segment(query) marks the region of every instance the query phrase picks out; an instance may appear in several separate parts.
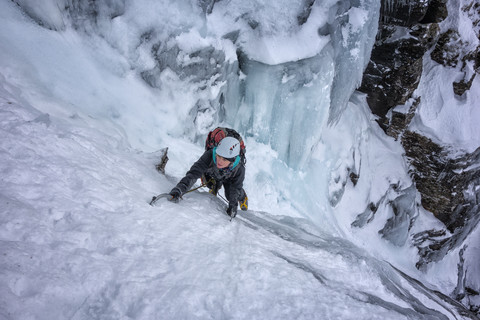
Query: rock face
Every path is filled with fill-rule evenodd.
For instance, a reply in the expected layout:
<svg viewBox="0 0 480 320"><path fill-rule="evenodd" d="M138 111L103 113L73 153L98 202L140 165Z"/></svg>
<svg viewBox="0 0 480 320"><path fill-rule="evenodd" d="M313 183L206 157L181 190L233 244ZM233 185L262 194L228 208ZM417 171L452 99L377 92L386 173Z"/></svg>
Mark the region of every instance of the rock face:
<svg viewBox="0 0 480 320"><path fill-rule="evenodd" d="M367 100L372 112L380 117L379 123L385 130L388 126L385 122L388 111L394 107L403 104L410 98L417 87L422 73L423 58L425 53L432 48L431 59L447 67L460 68L464 75L463 79L451 84L456 95L461 96L470 88L475 77L480 71L480 47L473 47L468 43L463 43L457 30L448 30L440 35L438 24L447 17L446 0L401 1L383 0L381 8L381 19L375 45L372 51L371 59L364 74L361 86L358 90L367 93ZM480 32L480 4L472 0L469 5L462 8L463 12L470 17L477 31L477 37Z"/></svg>
<svg viewBox="0 0 480 320"><path fill-rule="evenodd" d="M455 248L461 247L458 268L458 284L452 296L463 303L474 312L479 313L479 304L474 302L480 291L474 274L469 274L468 267L464 263L463 252L467 247L464 242L480 221L480 164L480 148L471 153L460 155L452 158L446 148L440 146L429 139L414 132L406 131L402 137L402 144L406 151L406 155L411 166L411 173L416 186L422 197L421 203L423 207L434 214L436 218L444 223L447 230L427 230L413 235L413 244L418 247L420 259L417 263L417 268L425 269L429 263L442 260L445 255ZM477 264L478 260L472 263Z"/></svg>
<svg viewBox="0 0 480 320"><path fill-rule="evenodd" d="M412 167L411 173L418 190L422 195L421 203L423 207L434 214L439 220L443 222L449 231L453 233L465 227L473 217L478 209L477 198L480 194L474 187L480 183L480 171L478 165L480 158L480 148L474 152L451 158L448 151L424 136L407 130L402 137L402 143L406 152L406 156Z"/></svg>
<svg viewBox="0 0 480 320"><path fill-rule="evenodd" d="M394 1L382 0L380 25L375 45L373 49L370 62L364 74L362 84L359 90L368 94L367 100L373 113L384 118L389 110L395 106L406 102L417 87L422 73L423 56L428 49L432 47L439 33L438 23L446 17L446 5L445 1Z"/></svg>
<svg viewBox="0 0 480 320"><path fill-rule="evenodd" d="M392 108L407 101L417 87L422 73L423 57L426 51L431 48L438 36L439 30L437 23L444 18L446 9L444 1L407 1L394 1L384 0L381 4L381 20L375 45L372 51L371 58L364 75L359 91L367 93L367 101L373 113L385 119L387 112Z"/></svg>
<svg viewBox="0 0 480 320"><path fill-rule="evenodd" d="M480 71L480 46L470 51L469 44L462 41L458 32L458 31L450 29L441 35L434 49L431 54L431 59L444 66L455 68L460 67L460 71L463 72L463 79L453 83L453 90L457 96L462 96L465 92L469 90L475 77ZM473 65L474 72L470 71L468 66L469 64ZM480 24L478 20L476 24Z"/></svg>
<svg viewBox="0 0 480 320"><path fill-rule="evenodd" d="M466 193L478 179L478 169L470 169L474 161L478 160L479 150L471 154L449 156L449 150L418 134L406 130L415 113L416 107L421 101L421 97L417 97L406 114L394 111L387 120L386 114L392 107L406 103L418 85L422 72L422 60L426 51L433 48L430 55L433 60L446 67L460 67L467 77L467 65L473 64L475 72L467 78L452 84L456 94L461 95L469 89L479 69L480 59L478 46L473 51L467 43L463 43L457 31L451 29L439 36L437 23L447 15L444 1L393 1L382 1L381 26L368 68L366 69L360 90L368 94L367 100L373 113L381 117L379 123L387 134L397 139L400 137L410 166L413 179L422 197L422 206L433 213L453 233L464 227L468 219L469 213L476 204L473 200L476 196L470 197L471 201L466 199ZM463 8L471 16L473 23L480 26L480 18L473 13L480 5L472 2L471 6Z"/></svg>
<svg viewBox="0 0 480 320"><path fill-rule="evenodd" d="M368 66L364 75L362 85L359 90L368 93L367 100L373 113L384 118L389 110L395 106L406 102L418 85L422 71L422 58L426 49L418 40L413 38L391 42L387 42L388 36L381 45L376 46L372 52L371 61ZM385 31L392 37L397 28L385 27ZM379 83L378 79L382 79Z"/></svg>
<svg viewBox="0 0 480 320"><path fill-rule="evenodd" d="M472 46L472 44L462 40L458 31L450 29L443 33L440 37L434 49L431 54L431 59L444 66L455 68L459 68L463 74L463 78L453 83L453 90L457 96L462 96L465 92L469 90L475 77L480 71L480 46ZM480 40L480 3L477 1L472 1L462 8L463 13L468 16L471 21L477 36Z"/></svg>
<svg viewBox="0 0 480 320"><path fill-rule="evenodd" d="M427 230L413 235L413 244L418 247L420 258L416 267L423 270L431 262L438 261L454 249L461 247L458 268L458 286L451 295L468 306L472 311L477 312L479 307L470 297L479 295L480 289L464 265L464 241L480 221L480 148L471 153L455 154L448 146L442 146L417 132L408 131L408 127L423 97L411 98L420 80L425 53L430 51L430 58L440 65L460 71L464 76L452 84L452 89L458 98L468 91L480 70L480 48L464 41L457 30L448 30L440 34L438 23L447 18L446 0L425 0L421 1L397 0L382 0L380 25L370 62L364 74L362 84L359 90L367 94L367 101L372 112L379 117L378 123L384 129L385 133L399 140L405 150L405 157L410 169L411 176L417 190L421 196L421 205L445 225L445 229L435 230ZM395 244L390 238L398 242L399 238L392 236L391 229L402 222L414 219L413 209L409 214L404 214L392 205L396 221L388 221L383 230L379 231L386 239ZM471 1L459 9L472 20L476 34L480 39L480 2ZM369 222L379 204L372 204L364 213L360 214L352 225L359 226ZM407 105L407 101L411 108L404 113L390 110L398 105Z"/></svg>

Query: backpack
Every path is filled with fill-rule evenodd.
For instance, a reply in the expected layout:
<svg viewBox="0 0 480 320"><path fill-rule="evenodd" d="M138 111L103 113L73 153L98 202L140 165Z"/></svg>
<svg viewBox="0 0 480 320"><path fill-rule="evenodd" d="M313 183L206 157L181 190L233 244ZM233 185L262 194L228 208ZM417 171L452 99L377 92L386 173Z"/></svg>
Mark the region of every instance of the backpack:
<svg viewBox="0 0 480 320"><path fill-rule="evenodd" d="M228 136L232 137L236 139L240 142L240 154L241 160L245 165L246 161L245 154L246 152L246 148L242 138L241 138L240 134L233 129L222 127L218 127L212 131L210 131L207 137L205 144L205 150L211 149L217 146L220 141L224 138Z"/></svg>

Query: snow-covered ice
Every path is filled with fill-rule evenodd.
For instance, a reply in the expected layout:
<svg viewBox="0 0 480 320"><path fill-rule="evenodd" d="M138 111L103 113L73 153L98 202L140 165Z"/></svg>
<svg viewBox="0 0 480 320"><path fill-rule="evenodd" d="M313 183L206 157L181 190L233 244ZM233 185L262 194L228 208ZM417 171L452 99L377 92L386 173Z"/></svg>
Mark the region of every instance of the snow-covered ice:
<svg viewBox="0 0 480 320"><path fill-rule="evenodd" d="M269 14L267 2L257 2L258 10L251 11L245 1L236 1L228 8L223 1L207 20L193 2L143 1L123 5L114 1L102 8L96 31L75 29L61 10L66 1L50 0L42 9L26 1L19 1L32 17L39 16L49 29L40 26L11 1L0 0L0 235L0 319L417 319L462 319L464 309L441 292L455 281L456 265L451 260L433 267L435 272L425 275L414 269L415 249L391 245L377 234L389 210L380 211L375 223L360 231L349 226L370 201L378 201L393 182L406 189L411 181L400 158L401 150L392 139L383 138L361 95L356 94L348 103L353 112L336 112L336 124L327 126L331 85L348 76L347 70L334 70L337 59L349 59L357 70L346 91L352 91L368 55L368 34L375 33L376 27L365 19L367 6L345 10L334 0L313 7L311 15L317 17L295 30L295 19L283 26L275 25L276 15L298 10L296 2L279 1ZM207 46L223 52L226 63L236 63L235 47L223 37L224 33L243 30L238 40L249 57L250 73L237 75L246 82L245 100L226 112L224 122L244 131L247 148L247 176L245 182L251 209L230 222L223 202L205 192L191 192L178 205L163 200L153 207L148 204L152 196L170 190L203 151L201 130L213 124L216 115L202 109L196 115L197 127L189 122L196 102L217 96L225 84L214 77L193 84L168 68L159 73L159 88L149 87L139 74L155 65L147 44L135 42L145 30L159 28L164 22L165 28L152 36L183 49L177 58L183 66L194 62L188 52ZM254 53L259 42L269 48L297 41L308 41L328 19L334 10L351 20L339 20L335 39L350 48L341 58L336 44L327 43L325 35L299 49ZM297 111L296 121L311 128L321 123L306 142L297 130L285 130L286 114L271 106L281 100L282 108L294 110L301 102L310 109ZM169 161L165 177L154 170L162 147L169 147ZM354 168L364 175L355 190L348 180L348 170ZM125 11L125 15L102 20L102 14L111 9ZM264 16L265 20L257 32L244 27ZM235 120L242 110L252 115L252 122ZM168 5L170 12L159 22L155 14ZM427 226L436 224L427 214L417 219ZM177 29L183 30L172 39L167 37ZM335 100L349 100L337 92ZM292 141L292 148L279 137Z"/></svg>
<svg viewBox="0 0 480 320"><path fill-rule="evenodd" d="M158 174L154 168L158 153L138 153L127 147L122 134L96 129L102 125L95 120L73 116L67 121L48 116L31 107L18 104L5 90L1 90L2 171L0 244L1 248L1 315L6 319L264 319L386 319L406 319L420 315L442 318L450 307L432 292L408 282L388 264L374 258L348 241L321 233L307 220L255 211L242 212L231 223L224 213L225 203L206 192L195 192L184 196L184 200L177 205L161 199L154 208L147 203L155 191L169 189L175 180Z"/></svg>

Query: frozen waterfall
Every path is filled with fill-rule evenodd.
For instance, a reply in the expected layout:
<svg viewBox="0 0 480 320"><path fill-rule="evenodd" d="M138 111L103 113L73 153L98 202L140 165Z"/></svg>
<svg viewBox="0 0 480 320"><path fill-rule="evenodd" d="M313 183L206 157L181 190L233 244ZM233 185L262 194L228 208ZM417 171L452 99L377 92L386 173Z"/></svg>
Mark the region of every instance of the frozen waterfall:
<svg viewBox="0 0 480 320"><path fill-rule="evenodd" d="M46 0L41 3L25 0L0 0L0 130L0 173L0 246L4 252L0 259L0 316L7 319L190 318L241 318L314 319L328 315L332 318L391 319L422 318L459 319L465 310L444 294L455 286L455 265L449 260L426 275L415 269L416 249L405 245L411 229L435 226L440 222L420 213L416 193L402 157L403 149L377 126L362 94L356 92L377 31L380 2L373 0L276 0L180 0L106 0L94 1ZM232 127L242 133L247 145L247 168L244 186L248 194L250 210L230 223L224 215L225 203L205 192L192 192L177 204L166 202L155 208L148 205L152 195L169 191L202 153L206 132L219 125ZM160 149L169 147L166 176L154 171Z"/></svg>

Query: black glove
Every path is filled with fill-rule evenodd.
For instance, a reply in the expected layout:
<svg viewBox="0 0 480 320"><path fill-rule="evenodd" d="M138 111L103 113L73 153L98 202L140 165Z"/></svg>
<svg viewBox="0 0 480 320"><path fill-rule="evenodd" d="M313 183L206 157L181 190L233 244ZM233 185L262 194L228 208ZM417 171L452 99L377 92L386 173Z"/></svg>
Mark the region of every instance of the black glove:
<svg viewBox="0 0 480 320"><path fill-rule="evenodd" d="M230 203L227 209L227 211L226 211L229 216L233 218L236 216L237 212L237 203L232 204Z"/></svg>
<svg viewBox="0 0 480 320"><path fill-rule="evenodd" d="M167 200L174 202L174 203L178 203L181 197L181 191L176 187L174 188L173 188L169 194L172 197Z"/></svg>

